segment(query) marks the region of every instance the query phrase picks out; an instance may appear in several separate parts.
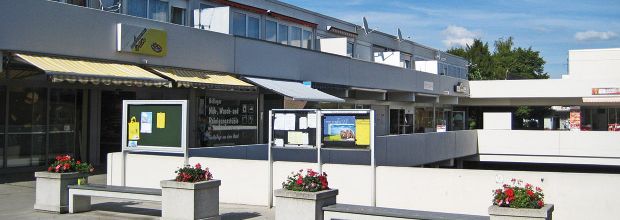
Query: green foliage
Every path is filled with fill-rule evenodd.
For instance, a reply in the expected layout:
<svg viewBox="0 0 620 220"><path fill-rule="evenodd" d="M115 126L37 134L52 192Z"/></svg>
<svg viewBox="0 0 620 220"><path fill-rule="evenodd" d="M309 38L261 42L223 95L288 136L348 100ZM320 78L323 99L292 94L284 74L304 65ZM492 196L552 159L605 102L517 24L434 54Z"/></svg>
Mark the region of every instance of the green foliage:
<svg viewBox="0 0 620 220"><path fill-rule="evenodd" d="M521 79L548 79L549 75L544 72L544 67L545 61L540 55L540 51L535 51L530 48L514 47L513 37L505 39L501 38L494 42L494 52L490 51L488 44L483 42L479 39L475 39L473 43L463 48L450 48L447 52L454 55L460 56L470 61L469 74L469 80L498 80Z"/></svg>
<svg viewBox="0 0 620 220"><path fill-rule="evenodd" d="M302 174L303 170L299 170L299 172L295 173L291 172L292 176L288 176L285 182L282 183L283 188L289 190L296 191L315 192L329 189L327 180L327 176L326 172L321 175L314 171L310 169L308 169L305 175Z"/></svg>

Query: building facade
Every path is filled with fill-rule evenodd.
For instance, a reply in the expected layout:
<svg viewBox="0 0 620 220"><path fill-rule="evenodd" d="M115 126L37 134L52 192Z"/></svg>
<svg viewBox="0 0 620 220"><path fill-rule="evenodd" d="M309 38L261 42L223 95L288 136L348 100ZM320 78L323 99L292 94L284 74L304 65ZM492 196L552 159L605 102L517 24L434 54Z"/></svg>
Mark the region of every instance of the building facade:
<svg viewBox="0 0 620 220"><path fill-rule="evenodd" d="M262 143L266 142L267 110L281 108L370 108L377 112L377 135L398 134L466 129L465 112L454 106L462 97L468 97L467 62L463 59L417 43L280 2L269 0L254 1L196 0L89 0L79 1L10 0L0 2L0 51L2 56L0 86L0 147L0 167L3 172L44 167L56 154L70 154L97 164L104 163L107 153L121 150L121 100L190 100L190 147L230 146Z"/></svg>

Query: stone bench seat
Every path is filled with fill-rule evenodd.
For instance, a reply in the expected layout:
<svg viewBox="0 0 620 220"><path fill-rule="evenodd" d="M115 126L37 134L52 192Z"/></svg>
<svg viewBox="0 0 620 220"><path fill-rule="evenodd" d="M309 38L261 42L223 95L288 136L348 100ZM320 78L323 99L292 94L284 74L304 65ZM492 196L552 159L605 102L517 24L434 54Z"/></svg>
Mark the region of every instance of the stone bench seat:
<svg viewBox="0 0 620 220"><path fill-rule="evenodd" d="M376 207L355 205L343 204L337 204L324 207L323 208L325 220L336 219L341 219L345 220L352 219L376 220L383 219L409 219L432 220L489 220L489 216L482 216L458 214L412 210Z"/></svg>
<svg viewBox="0 0 620 220"><path fill-rule="evenodd" d="M162 189L157 189L130 187L105 185L90 184L86 185L72 185L68 186L69 190L69 213L85 212L90 210L91 202L91 197L101 197L125 199L152 201L161 202L162 198Z"/></svg>

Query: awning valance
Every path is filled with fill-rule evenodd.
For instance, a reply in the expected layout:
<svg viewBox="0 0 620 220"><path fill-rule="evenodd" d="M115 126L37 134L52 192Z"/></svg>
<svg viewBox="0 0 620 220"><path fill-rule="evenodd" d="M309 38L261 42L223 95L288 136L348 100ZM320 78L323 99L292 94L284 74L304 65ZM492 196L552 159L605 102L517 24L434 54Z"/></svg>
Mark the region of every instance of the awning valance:
<svg viewBox="0 0 620 220"><path fill-rule="evenodd" d="M153 86L164 86L169 87L171 83L167 80L137 66L125 64L111 63L70 58L50 57L46 56L19 54L14 54L18 57L44 71L53 82L74 82L113 85Z"/></svg>
<svg viewBox="0 0 620 220"><path fill-rule="evenodd" d="M256 90L254 86L232 76L227 74L209 71L202 71L173 68L162 68L164 67L151 68L156 72L175 81L178 87L194 88L225 89L254 90Z"/></svg>
<svg viewBox="0 0 620 220"><path fill-rule="evenodd" d="M294 100L303 101L333 102L344 102L345 100L328 94L297 82L284 81L259 78L245 77L250 81L264 88L268 89L281 95L289 97Z"/></svg>

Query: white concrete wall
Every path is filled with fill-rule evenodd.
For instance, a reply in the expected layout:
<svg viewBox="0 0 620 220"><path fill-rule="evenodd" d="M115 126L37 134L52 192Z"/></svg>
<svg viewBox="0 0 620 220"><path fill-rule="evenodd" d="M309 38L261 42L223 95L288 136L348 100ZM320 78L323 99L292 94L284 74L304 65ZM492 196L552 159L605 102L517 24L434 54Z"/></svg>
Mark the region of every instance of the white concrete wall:
<svg viewBox="0 0 620 220"><path fill-rule="evenodd" d="M592 97L592 88L613 88L620 87L620 78L616 78L598 79L594 78L580 79L574 79L571 77L568 79L522 80L496 80L470 81L470 97L478 99L491 98L557 98Z"/></svg>
<svg viewBox="0 0 620 220"><path fill-rule="evenodd" d="M511 130L512 128L512 113L510 112L484 112L483 115L483 129L488 130Z"/></svg>
<svg viewBox="0 0 620 220"><path fill-rule="evenodd" d="M541 187L545 190L546 202L556 204L554 215L555 219L613 219L620 214L620 209L615 209L616 199L620 194L615 189L620 181L620 175L608 174L505 171L421 168L401 167L377 167L377 206L382 207L481 215L487 215L487 209L491 202L492 190L501 186L502 182L514 178L519 178ZM233 203L266 206L268 201L268 161L260 161L208 158L190 158L191 165L198 162L210 168L216 179L222 180L220 191L220 201L224 203ZM371 170L369 166L326 164L322 167L327 174L330 187L339 189L338 203L371 205ZM159 188L159 180L174 178L174 170L182 164L183 157L157 156L130 154L127 158L127 182L129 186ZM293 171L310 168L316 169L316 163L283 162L274 162L274 189L281 187L281 182ZM108 184L118 184L120 179L121 153L112 153L109 157Z"/></svg>
<svg viewBox="0 0 620 220"><path fill-rule="evenodd" d="M543 188L545 195L545 202L555 204L554 219L616 219L620 214L620 209L615 208L615 197L620 195L620 193L609 189L616 188L620 180L620 175L614 174L599 174L507 171L417 168L391 167L378 167L377 185L377 206L384 207L467 214L480 215L488 215L487 208L491 204L492 190L501 186L497 179L507 182L512 178L518 178Z"/></svg>
<svg viewBox="0 0 620 220"><path fill-rule="evenodd" d="M320 39L320 51L324 52L343 56L347 56L347 38L327 38L325 39Z"/></svg>
<svg viewBox="0 0 620 220"><path fill-rule="evenodd" d="M415 61L415 69L418 71L430 73L434 74L438 74L438 61L434 61L436 60L432 61Z"/></svg>
<svg viewBox="0 0 620 220"><path fill-rule="evenodd" d="M620 60L620 48L611 48L609 49L596 49L574 50L569 50L569 78L572 79L620 79Z"/></svg>

